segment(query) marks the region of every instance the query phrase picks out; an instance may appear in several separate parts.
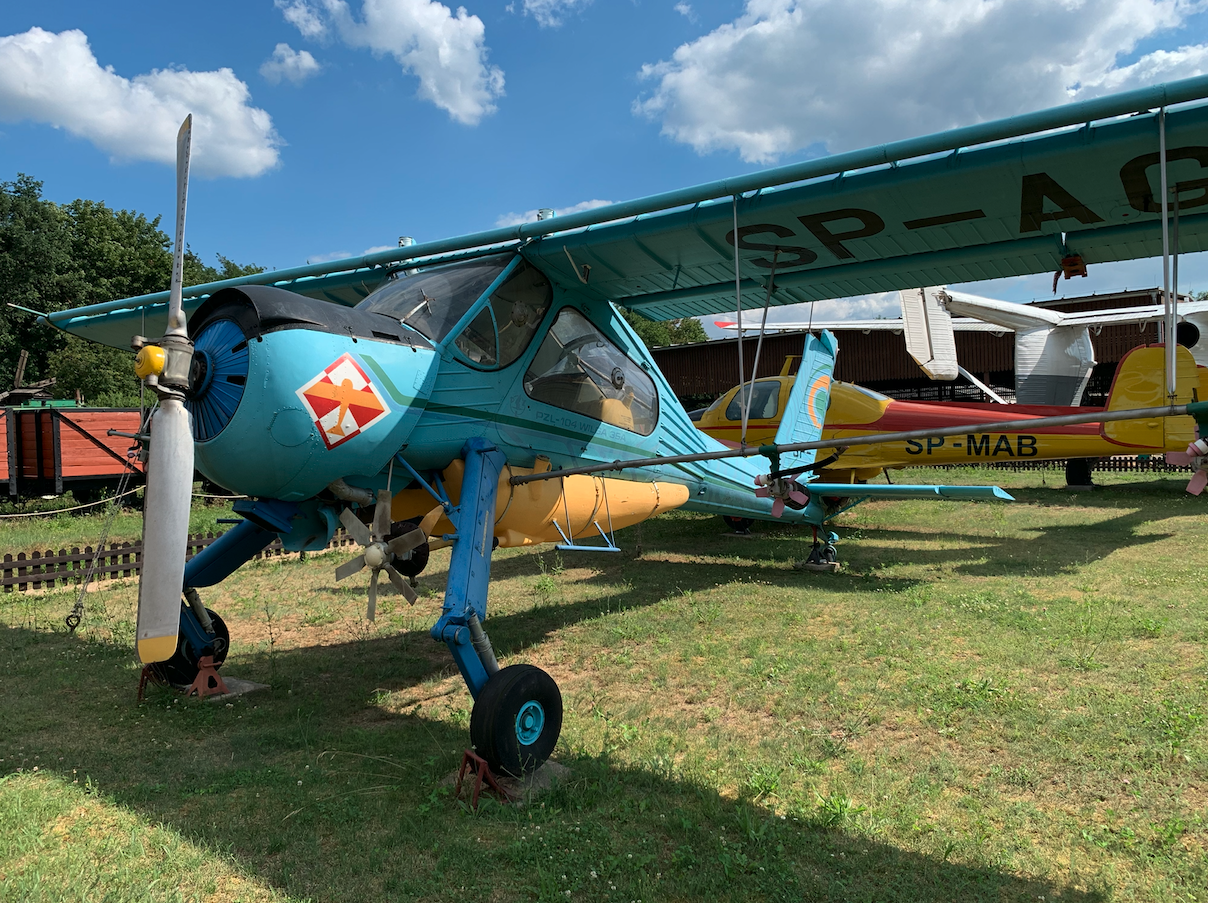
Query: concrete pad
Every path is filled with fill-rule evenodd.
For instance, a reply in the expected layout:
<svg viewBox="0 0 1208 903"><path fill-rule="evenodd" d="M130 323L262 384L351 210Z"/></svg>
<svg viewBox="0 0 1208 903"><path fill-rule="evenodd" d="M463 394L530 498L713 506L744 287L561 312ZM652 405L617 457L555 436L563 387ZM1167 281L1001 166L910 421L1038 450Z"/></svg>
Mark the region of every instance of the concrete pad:
<svg viewBox="0 0 1208 903"><path fill-rule="evenodd" d="M236 697L258 691L270 689L269 685L242 679L228 675L222 674L222 679L228 689L228 693L206 697L207 701L213 702L218 701L224 702Z"/></svg>
<svg viewBox="0 0 1208 903"><path fill-rule="evenodd" d="M521 807L536 800L549 791L557 784L567 779L571 773L569 769L552 760L548 760L538 769L521 780L505 776L496 776L499 785L509 796L514 805ZM463 799L469 800L472 789L472 783L475 779L471 772L467 771L462 790ZM455 770L443 780L441 783L455 788L459 771ZM494 795L484 782L482 793Z"/></svg>

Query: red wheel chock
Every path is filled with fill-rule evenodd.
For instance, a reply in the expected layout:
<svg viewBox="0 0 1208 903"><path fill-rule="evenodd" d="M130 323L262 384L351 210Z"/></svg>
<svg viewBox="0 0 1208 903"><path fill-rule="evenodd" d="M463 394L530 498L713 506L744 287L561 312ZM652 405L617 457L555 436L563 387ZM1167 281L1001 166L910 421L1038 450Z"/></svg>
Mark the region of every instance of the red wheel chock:
<svg viewBox="0 0 1208 903"><path fill-rule="evenodd" d="M455 797L460 800L464 778L468 770L474 775L475 779L470 801L470 807L476 811L484 782L501 801L506 803L512 801L510 794L500 785L486 761L468 748L464 753L462 762L458 773L455 791Z"/></svg>
<svg viewBox="0 0 1208 903"><path fill-rule="evenodd" d="M229 690L216 669L212 656L201 656L198 660L199 671L196 677L185 693L186 697L196 694L200 699L215 695L226 695Z"/></svg>

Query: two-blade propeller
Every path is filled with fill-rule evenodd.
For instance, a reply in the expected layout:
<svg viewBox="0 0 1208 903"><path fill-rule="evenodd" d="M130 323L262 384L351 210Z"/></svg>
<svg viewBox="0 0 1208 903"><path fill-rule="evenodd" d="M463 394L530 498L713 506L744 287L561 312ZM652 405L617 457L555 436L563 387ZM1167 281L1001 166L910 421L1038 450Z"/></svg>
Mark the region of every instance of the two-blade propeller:
<svg viewBox="0 0 1208 903"><path fill-rule="evenodd" d="M370 621L375 619L379 575L384 569L391 584L413 605L418 597L407 579L390 563L395 556L402 556L428 541L425 532L417 527L393 539L388 538L391 531L391 493L384 489L378 492L372 527L368 527L358 519L351 509L345 507L339 519L350 536L363 547L363 552L336 569L336 580L342 580L368 567L372 570L369 586L367 616Z"/></svg>
<svg viewBox="0 0 1208 903"><path fill-rule="evenodd" d="M140 348L135 371L156 394L160 403L150 422L150 442L144 505L143 559L141 565L136 635L138 656L144 664L170 659L177 647L194 469L194 448L190 415L184 405L192 356L182 305L184 230L191 143L191 114L183 122L177 138L176 230L166 333L156 346L140 338L135 341Z"/></svg>

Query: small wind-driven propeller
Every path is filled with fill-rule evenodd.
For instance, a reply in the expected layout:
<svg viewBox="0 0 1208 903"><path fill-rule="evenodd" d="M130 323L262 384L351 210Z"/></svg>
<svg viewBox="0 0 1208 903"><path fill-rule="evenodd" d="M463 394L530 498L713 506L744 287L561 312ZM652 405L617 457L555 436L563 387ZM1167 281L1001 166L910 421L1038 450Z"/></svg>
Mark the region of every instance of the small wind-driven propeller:
<svg viewBox="0 0 1208 903"><path fill-rule="evenodd" d="M191 144L191 113L184 121L177 136L176 191L177 220L166 333L156 346L137 336L133 344L138 351L135 372L157 396L160 403L150 422L150 441L144 508L143 558L140 577L137 622L137 654L144 664L170 659L177 647L194 467L194 447L190 416L184 405L193 353L182 308L184 229Z"/></svg>
<svg viewBox="0 0 1208 903"><path fill-rule="evenodd" d="M757 488L754 494L758 497L774 499L771 515L775 517L781 517L786 505L799 511L809 504L810 498L807 488L790 477L773 477L769 475L760 475L755 480Z"/></svg>
<svg viewBox="0 0 1208 903"><path fill-rule="evenodd" d="M1198 437L1197 440L1189 444L1185 452L1168 452L1165 457L1168 464L1180 464L1197 466L1196 471L1187 485L1186 491L1193 495L1199 496L1208 484L1208 439Z"/></svg>
<svg viewBox="0 0 1208 903"><path fill-rule="evenodd" d="M368 567L372 570L368 593L367 617L371 621L375 619L379 573L384 569L392 585L413 605L418 597L407 580L390 562L394 556L402 556L427 541L425 532L417 527L394 539L388 539L391 528L391 492L379 489L371 528L362 523L349 508L344 508L339 519L347 531L363 548L363 552L336 569L336 580L342 580Z"/></svg>

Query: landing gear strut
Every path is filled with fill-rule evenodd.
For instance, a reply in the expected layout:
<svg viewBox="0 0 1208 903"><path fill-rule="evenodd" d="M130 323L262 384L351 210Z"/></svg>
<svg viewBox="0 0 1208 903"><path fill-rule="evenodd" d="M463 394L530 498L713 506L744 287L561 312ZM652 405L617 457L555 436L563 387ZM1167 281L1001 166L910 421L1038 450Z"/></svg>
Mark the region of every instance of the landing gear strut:
<svg viewBox="0 0 1208 903"><path fill-rule="evenodd" d="M556 683L544 670L523 663L500 669L489 639L479 623L485 618L496 499L499 477L505 462L504 455L486 441L478 438L468 441L462 452L466 464L459 506L445 509L456 530L442 615L430 632L434 639L446 643L475 701L471 715L471 738L479 754L493 771L519 777L537 770L546 761L556 746L562 723L562 699Z"/></svg>

